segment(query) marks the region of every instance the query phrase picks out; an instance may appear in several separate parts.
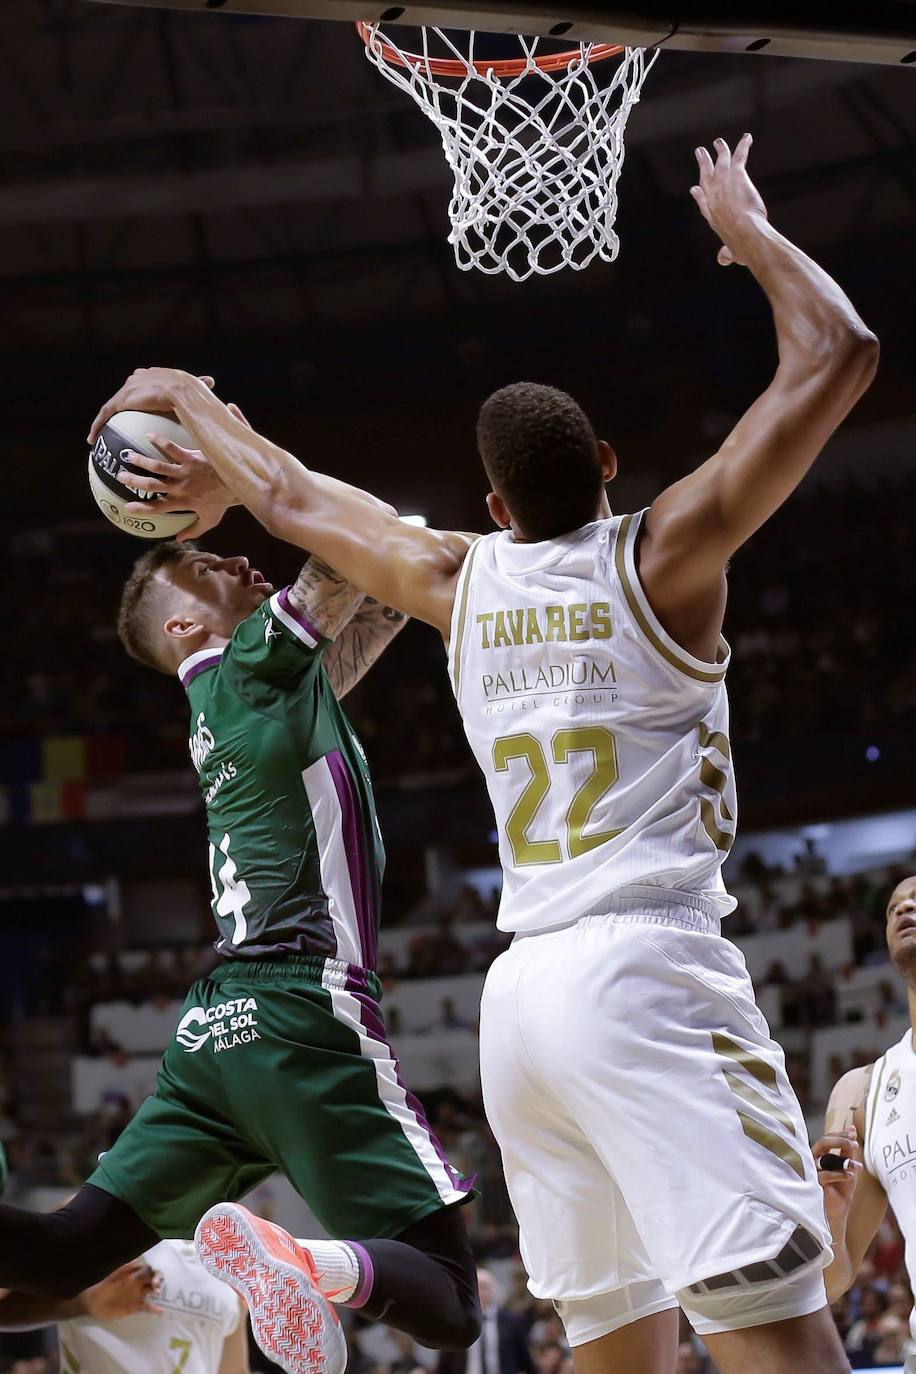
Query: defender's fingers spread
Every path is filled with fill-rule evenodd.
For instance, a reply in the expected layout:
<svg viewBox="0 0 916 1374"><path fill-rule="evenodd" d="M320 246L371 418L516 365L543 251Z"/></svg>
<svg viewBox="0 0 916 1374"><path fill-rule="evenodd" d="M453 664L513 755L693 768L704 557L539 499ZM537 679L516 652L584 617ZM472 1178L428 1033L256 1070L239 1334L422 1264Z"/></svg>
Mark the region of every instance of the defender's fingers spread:
<svg viewBox="0 0 916 1374"><path fill-rule="evenodd" d="M163 494L167 489L166 483L160 478L151 476L147 477L134 474L120 469L118 480L132 489L157 494Z"/></svg>
<svg viewBox="0 0 916 1374"><path fill-rule="evenodd" d="M196 452L185 448L173 441L162 436L150 433L147 438L160 452L166 455L166 461L159 460L160 470L168 474L173 473L175 463L183 463L195 460Z"/></svg>
<svg viewBox="0 0 916 1374"><path fill-rule="evenodd" d="M152 474L168 479L173 471L173 464L165 460L131 450L129 451L131 464L142 468Z"/></svg>
<svg viewBox="0 0 916 1374"><path fill-rule="evenodd" d="M717 138L714 143L717 153L717 167L727 168L731 162L731 151L727 142L721 138Z"/></svg>
<svg viewBox="0 0 916 1374"><path fill-rule="evenodd" d="M717 261L720 265L725 266L732 265L734 261L731 251L724 245L719 251L717 255Z"/></svg>
<svg viewBox="0 0 916 1374"><path fill-rule="evenodd" d="M713 164L711 156L704 146L700 146L695 151L696 156L700 171L701 180L712 172L713 168Z"/></svg>
<svg viewBox="0 0 916 1374"><path fill-rule="evenodd" d="M732 160L734 164L742 166L746 164L747 159L752 143L752 135L748 132L743 135L736 148Z"/></svg>
<svg viewBox="0 0 916 1374"><path fill-rule="evenodd" d="M206 375L202 375L198 378L211 390L215 388L215 380L212 376Z"/></svg>

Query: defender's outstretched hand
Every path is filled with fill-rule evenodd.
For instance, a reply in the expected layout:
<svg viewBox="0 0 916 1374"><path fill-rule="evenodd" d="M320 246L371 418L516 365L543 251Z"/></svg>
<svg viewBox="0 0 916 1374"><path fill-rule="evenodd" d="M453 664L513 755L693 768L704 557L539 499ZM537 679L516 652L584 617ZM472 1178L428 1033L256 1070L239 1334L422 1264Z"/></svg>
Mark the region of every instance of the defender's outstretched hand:
<svg viewBox="0 0 916 1374"><path fill-rule="evenodd" d="M161 1287L161 1276L142 1260L137 1260L122 1266L99 1283L86 1290L81 1296L87 1314L99 1321L108 1321L125 1317L141 1312L160 1313L164 1310L152 1300L158 1295Z"/></svg>
<svg viewBox="0 0 916 1374"><path fill-rule="evenodd" d="M164 457L157 459L135 451L130 454L131 464L149 475L143 476L121 470L117 479L132 488L159 496L157 513L165 513L192 510L199 516L193 524L176 536L179 541L194 540L219 524L228 508L237 502L201 451L185 448L155 433L155 416L150 416L150 438ZM147 502L139 501L125 504L126 513L142 515L150 509ZM239 408L231 402L226 409L250 429L248 422Z"/></svg>
<svg viewBox="0 0 916 1374"><path fill-rule="evenodd" d="M741 247L759 228L760 219L766 220L767 212L763 200L747 173L746 164L752 141L751 133L744 133L733 154L723 138L713 141L717 156L715 163L705 147L696 148L700 177L699 185L691 186L691 192L703 216L722 240L723 245L718 254L719 265L747 265Z"/></svg>
<svg viewBox="0 0 916 1374"><path fill-rule="evenodd" d="M169 414L174 411L176 389L185 383L195 381L212 391L215 385L214 378L206 375L193 379L188 374L176 369L155 367L136 369L118 391L99 411L92 424L86 441L92 445L103 427L114 414L126 410L148 411L152 413Z"/></svg>

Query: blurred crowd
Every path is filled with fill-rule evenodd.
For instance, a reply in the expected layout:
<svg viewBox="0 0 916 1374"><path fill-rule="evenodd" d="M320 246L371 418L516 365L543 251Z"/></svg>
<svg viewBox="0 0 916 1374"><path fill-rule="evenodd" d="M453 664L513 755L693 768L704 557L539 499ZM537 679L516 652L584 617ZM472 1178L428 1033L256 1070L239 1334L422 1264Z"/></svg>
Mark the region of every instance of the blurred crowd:
<svg viewBox="0 0 916 1374"><path fill-rule="evenodd" d="M819 488L789 503L732 562L727 630L734 643L730 677L735 753L758 754L807 781L831 759L822 737L818 761L809 758L811 733L824 735L823 702L830 700L830 738L873 730L880 740L899 736L916 722L916 654L910 622L910 510L916 497L916 478L904 474L895 486ZM78 528L12 530L3 574L13 595L25 585L29 597L17 596L18 632L8 644L8 672L23 688L0 701L0 741L69 733L112 733L124 737L128 771L181 767L186 761L186 728L174 683L129 663L117 642L113 627L120 585L138 548L88 521ZM442 784L472 770L435 635L413 626L347 703L379 779ZM880 531L880 557L868 560L868 578L859 577L864 530Z"/></svg>
<svg viewBox="0 0 916 1374"><path fill-rule="evenodd" d="M527 1291L525 1274L517 1256L478 1268L478 1277L484 1322L489 1321L498 1333L496 1367L481 1362L479 1351L440 1354L418 1346L410 1337L381 1324L366 1322L350 1314L345 1315L349 1352L348 1374L574 1374L574 1363L561 1322L550 1302L534 1299ZM883 1226L850 1291L833 1305L833 1313L853 1370L871 1368L899 1368L914 1348L909 1336L909 1318L913 1300L902 1262L902 1237L890 1216ZM718 1368L681 1313L676 1374L718 1374ZM4 1356L3 1343L17 1343L0 1336L0 1374L57 1374L59 1367L55 1353ZM274 1369L251 1342L251 1374L273 1374ZM15 1340L34 1349L37 1342L33 1335Z"/></svg>

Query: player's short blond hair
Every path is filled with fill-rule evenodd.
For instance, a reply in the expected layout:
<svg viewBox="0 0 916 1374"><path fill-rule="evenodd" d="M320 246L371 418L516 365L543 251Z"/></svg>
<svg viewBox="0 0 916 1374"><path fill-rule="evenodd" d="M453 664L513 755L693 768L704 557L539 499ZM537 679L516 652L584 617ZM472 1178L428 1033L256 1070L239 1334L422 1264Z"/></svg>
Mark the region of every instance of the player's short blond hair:
<svg viewBox="0 0 916 1374"><path fill-rule="evenodd" d="M123 589L118 614L117 627L118 635L128 654L133 658L160 671L171 674L173 666L168 657L162 633L162 620L165 613L165 586L156 580L156 574L162 569L178 561L181 556L194 546L188 543L166 541L149 550L138 559Z"/></svg>

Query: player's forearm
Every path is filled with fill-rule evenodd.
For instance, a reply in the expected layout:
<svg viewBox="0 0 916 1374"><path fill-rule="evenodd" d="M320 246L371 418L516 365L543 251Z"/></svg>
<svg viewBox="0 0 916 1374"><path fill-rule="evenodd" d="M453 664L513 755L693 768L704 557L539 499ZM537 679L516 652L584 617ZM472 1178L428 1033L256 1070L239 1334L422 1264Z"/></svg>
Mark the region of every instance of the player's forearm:
<svg viewBox="0 0 916 1374"><path fill-rule="evenodd" d="M381 524L397 519L395 510L369 493L327 476L311 472L296 457L240 422L206 386L188 375L175 386L174 403L179 419L194 436L211 465L235 499L278 536L325 557L315 542L321 533L321 518L330 497L341 516L365 521L378 517Z"/></svg>
<svg viewBox="0 0 916 1374"><path fill-rule="evenodd" d="M0 1330L11 1331L33 1329L53 1324L60 1321L86 1316L88 1311L82 1295L69 1299L58 1299L11 1291L7 1291L0 1296Z"/></svg>
<svg viewBox="0 0 916 1374"><path fill-rule="evenodd" d="M823 1274L828 1301L832 1302L845 1294L852 1285L856 1277L857 1269L846 1247L845 1228L843 1234L832 1235L832 1246L834 1253L834 1260L824 1269ZM831 1232L835 1228L831 1224Z"/></svg>
<svg viewBox="0 0 916 1374"><path fill-rule="evenodd" d="M168 400L228 488L272 534L318 555L350 584L388 606L423 619L447 634L455 579L471 542L471 537L402 524L393 508L367 493L328 476L310 471L291 454L244 426L200 381L185 374L169 374Z"/></svg>
<svg viewBox="0 0 916 1374"><path fill-rule="evenodd" d="M756 215L753 229L742 242L743 257L771 303L777 335L781 370L801 379L823 371L843 380L855 399L867 388L877 364L878 342L840 286L814 261L771 226L762 216Z"/></svg>
<svg viewBox="0 0 916 1374"><path fill-rule="evenodd" d="M325 668L338 698L343 698L361 679L406 625L408 617L400 612L370 600L357 613L336 642L325 654Z"/></svg>

